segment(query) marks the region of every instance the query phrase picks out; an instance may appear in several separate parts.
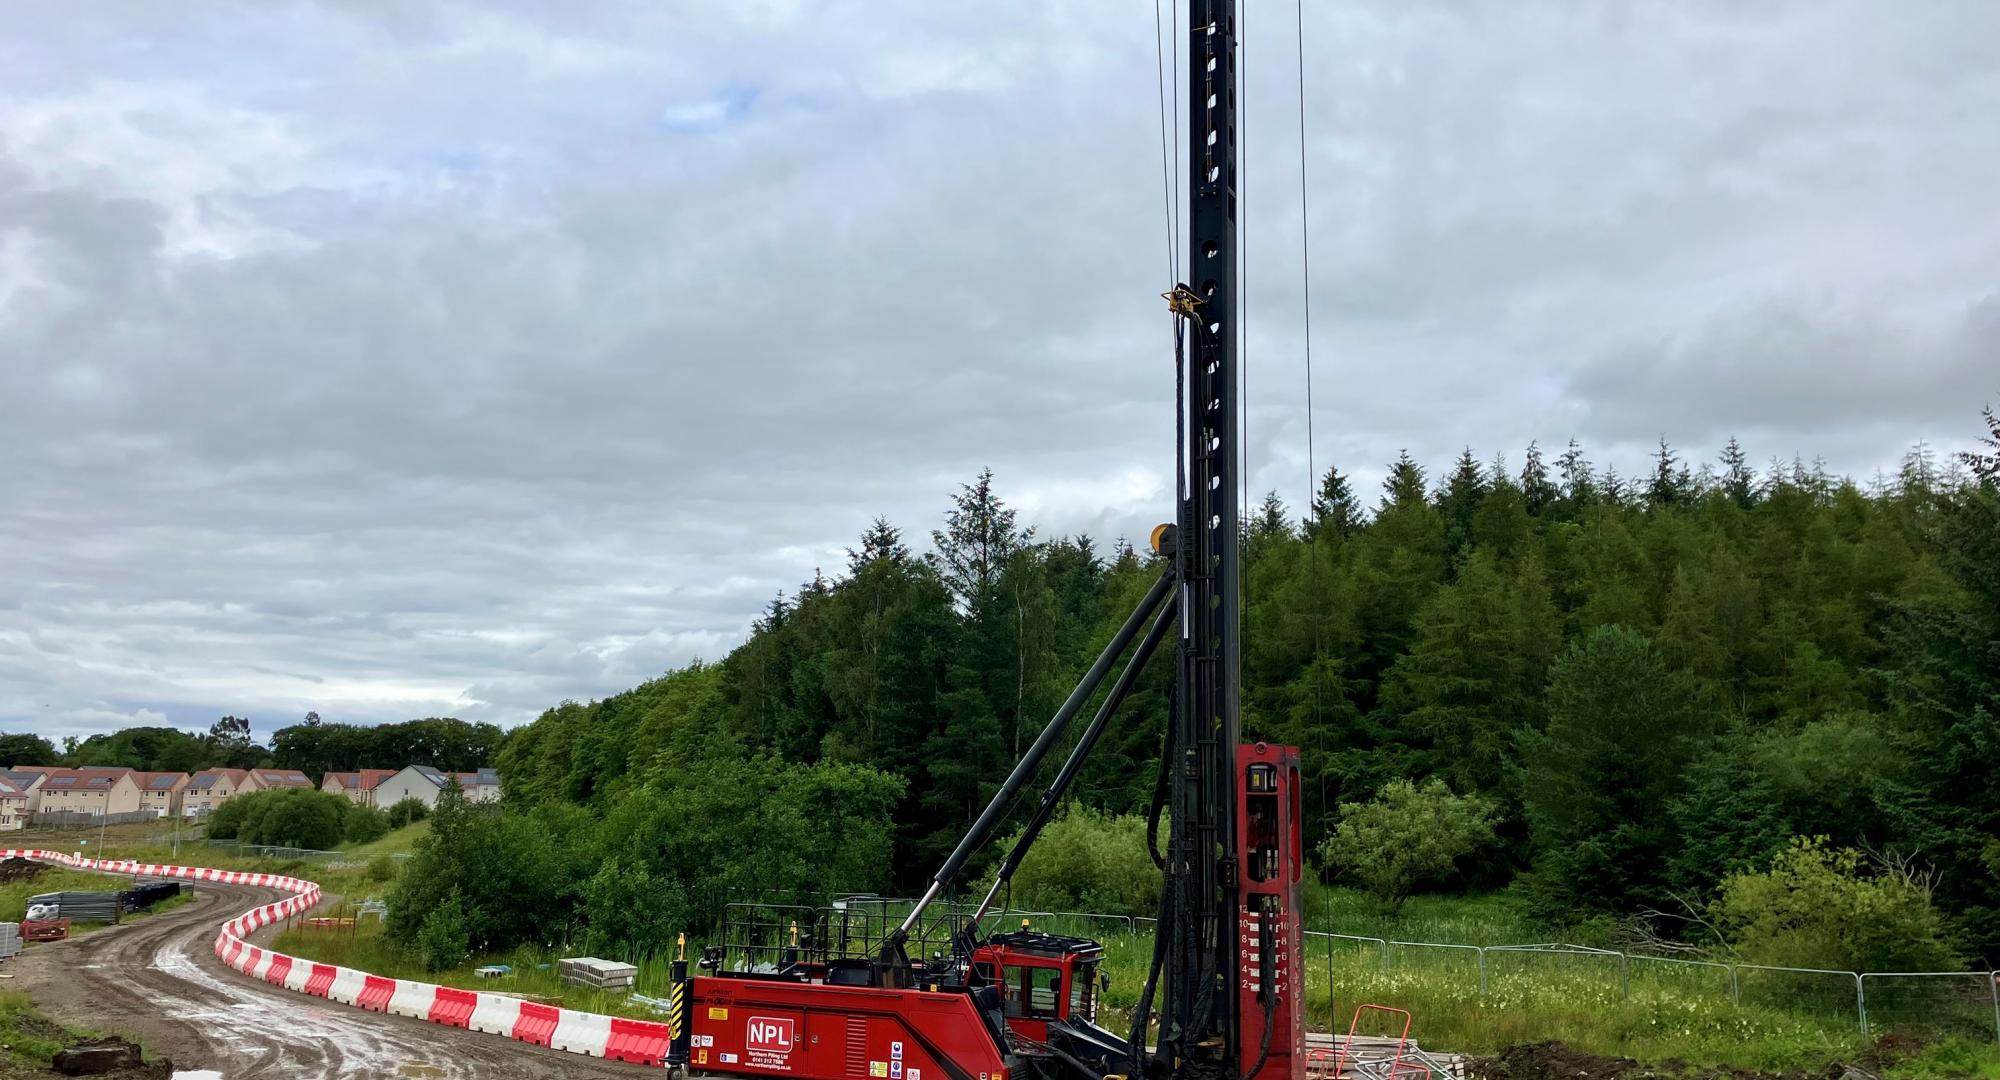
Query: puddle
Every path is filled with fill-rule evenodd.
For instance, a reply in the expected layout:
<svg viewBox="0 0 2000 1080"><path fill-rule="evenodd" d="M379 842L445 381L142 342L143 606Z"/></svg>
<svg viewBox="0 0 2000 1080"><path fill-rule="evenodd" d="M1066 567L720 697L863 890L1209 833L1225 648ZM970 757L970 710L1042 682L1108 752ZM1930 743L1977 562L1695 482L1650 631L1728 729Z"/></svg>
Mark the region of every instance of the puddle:
<svg viewBox="0 0 2000 1080"><path fill-rule="evenodd" d="M445 1070L440 1067L423 1063L404 1063L398 1067L398 1074L407 1077L441 1077L445 1075Z"/></svg>

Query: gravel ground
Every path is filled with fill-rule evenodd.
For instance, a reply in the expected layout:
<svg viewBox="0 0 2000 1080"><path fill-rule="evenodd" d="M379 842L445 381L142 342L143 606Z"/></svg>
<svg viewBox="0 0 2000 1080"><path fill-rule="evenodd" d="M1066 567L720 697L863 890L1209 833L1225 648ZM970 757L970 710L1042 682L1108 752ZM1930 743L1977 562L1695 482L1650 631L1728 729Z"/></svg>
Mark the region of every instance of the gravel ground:
<svg viewBox="0 0 2000 1080"><path fill-rule="evenodd" d="M240 912L287 895L272 889L199 883L194 902L161 915L105 929L72 941L34 946L4 966L10 987L25 990L49 1017L69 1027L121 1033L140 1040L152 1054L171 1058L179 1070L210 1070L225 1080L351 1078L626 1078L664 1075L660 1070L592 1059L406 1018L368 1012L274 988L227 968L211 952L219 923Z"/></svg>

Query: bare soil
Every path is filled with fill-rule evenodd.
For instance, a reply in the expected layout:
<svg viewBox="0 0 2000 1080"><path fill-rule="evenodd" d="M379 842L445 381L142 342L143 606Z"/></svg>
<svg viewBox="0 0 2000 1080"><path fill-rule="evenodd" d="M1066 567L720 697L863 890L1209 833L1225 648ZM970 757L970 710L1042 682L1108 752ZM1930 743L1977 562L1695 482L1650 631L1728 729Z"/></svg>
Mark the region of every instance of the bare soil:
<svg viewBox="0 0 2000 1080"><path fill-rule="evenodd" d="M1479 1080L1838 1080L1848 1073L1843 1066L1834 1066L1824 1073L1768 1073L1733 1068L1699 1067L1676 1061L1647 1064L1628 1058L1593 1054L1556 1041L1511 1046L1495 1056L1468 1059L1466 1075Z"/></svg>
<svg viewBox="0 0 2000 1080"><path fill-rule="evenodd" d="M0 860L0 883L29 880L39 877L46 869L46 865L28 859L16 857Z"/></svg>
<svg viewBox="0 0 2000 1080"><path fill-rule="evenodd" d="M193 902L172 911L68 941L33 946L5 966L13 988L23 989L52 1020L69 1027L119 1033L143 1043L156 1058L168 1058L181 1070L213 1070L228 1080L386 1078L535 1078L557 1076L601 1080L659 1074L657 1070L589 1058L407 1018L373 1013L275 988L224 966L211 949L219 924L235 914L285 895L272 889L198 883Z"/></svg>

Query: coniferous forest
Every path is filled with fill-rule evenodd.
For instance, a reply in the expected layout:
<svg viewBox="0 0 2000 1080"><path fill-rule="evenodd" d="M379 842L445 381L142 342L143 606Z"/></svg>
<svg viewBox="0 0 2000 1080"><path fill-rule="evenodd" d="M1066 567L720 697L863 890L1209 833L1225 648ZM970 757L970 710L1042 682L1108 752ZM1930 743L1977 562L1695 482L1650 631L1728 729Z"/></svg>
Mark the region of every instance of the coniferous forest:
<svg viewBox="0 0 2000 1080"><path fill-rule="evenodd" d="M1923 883L1964 958L2000 963L2000 502L1993 456L1910 454L1897 474L1855 481L1797 461L1757 465L1733 439L1714 461L1687 461L1665 444L1645 476L1595 468L1578 445L1509 465L1467 451L1441 476L1399 456L1378 492L1357 491L1338 469L1327 471L1309 507L1266 495L1243 528L1245 735L1303 747L1310 846L1332 834L1343 804L1366 803L1396 780L1446 799L1475 797L1488 837L1431 888L1518 887L1550 922L1697 908L1734 872L1765 867L1805 837L1864 854ZM593 808L600 865L577 868L579 919L611 940L645 940L654 928L619 925L638 907L687 912L693 880L739 892L830 882L832 887L912 890L930 874L1158 571L1126 542L1044 535L1005 504L1001 479L984 472L957 492L928 536L880 519L855 542L846 565L772 601L738 649L596 703L564 703L513 734L499 755L511 815L541 815L543 836L578 827L575 804ZM1078 803L1110 815L1148 812L1172 664L1156 661L1079 781Z"/></svg>

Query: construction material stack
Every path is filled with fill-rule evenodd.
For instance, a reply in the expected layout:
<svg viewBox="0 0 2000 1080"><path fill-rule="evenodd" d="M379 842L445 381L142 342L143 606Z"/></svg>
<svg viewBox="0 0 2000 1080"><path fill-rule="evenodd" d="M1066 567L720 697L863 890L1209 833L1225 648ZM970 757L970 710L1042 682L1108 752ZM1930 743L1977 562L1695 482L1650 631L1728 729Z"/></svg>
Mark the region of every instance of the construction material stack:
<svg viewBox="0 0 2000 1080"><path fill-rule="evenodd" d="M612 992L628 992L634 987L637 971L635 965L590 957L561 959L558 965L558 973L563 982Z"/></svg>

